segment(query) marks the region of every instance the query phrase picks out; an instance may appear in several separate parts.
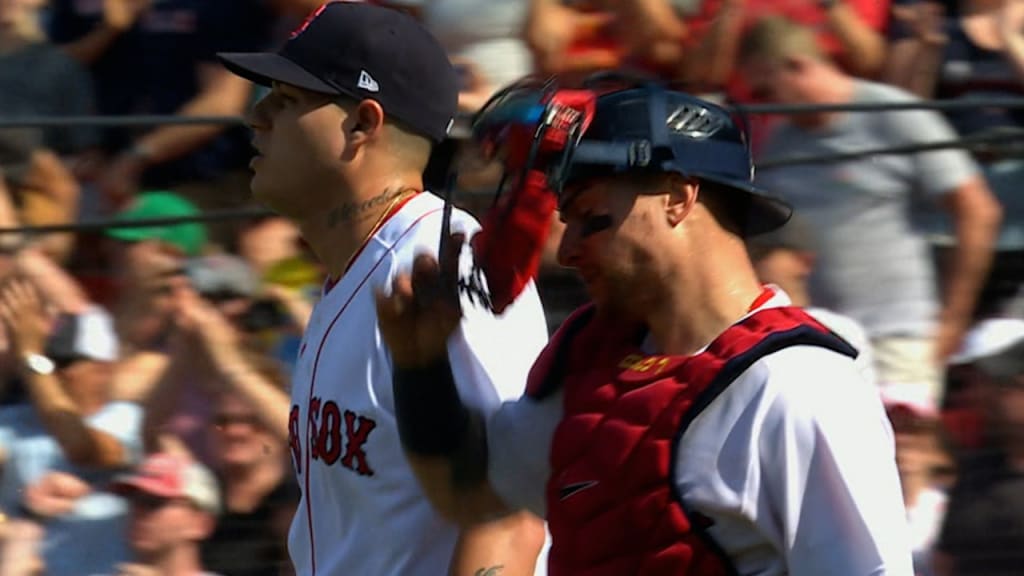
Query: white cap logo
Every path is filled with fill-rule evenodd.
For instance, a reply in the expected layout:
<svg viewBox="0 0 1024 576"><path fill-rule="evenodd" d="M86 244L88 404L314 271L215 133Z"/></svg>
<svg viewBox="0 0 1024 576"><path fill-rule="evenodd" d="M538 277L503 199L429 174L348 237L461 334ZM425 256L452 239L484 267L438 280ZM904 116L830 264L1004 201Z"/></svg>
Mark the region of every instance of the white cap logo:
<svg viewBox="0 0 1024 576"><path fill-rule="evenodd" d="M725 126L725 121L721 115L711 113L708 109L692 105L684 104L679 107L669 115L666 122L670 131L687 136L694 139L703 140L712 136Z"/></svg>
<svg viewBox="0 0 1024 576"><path fill-rule="evenodd" d="M362 70L358 80L357 87L374 93L379 92L379 84L366 70Z"/></svg>

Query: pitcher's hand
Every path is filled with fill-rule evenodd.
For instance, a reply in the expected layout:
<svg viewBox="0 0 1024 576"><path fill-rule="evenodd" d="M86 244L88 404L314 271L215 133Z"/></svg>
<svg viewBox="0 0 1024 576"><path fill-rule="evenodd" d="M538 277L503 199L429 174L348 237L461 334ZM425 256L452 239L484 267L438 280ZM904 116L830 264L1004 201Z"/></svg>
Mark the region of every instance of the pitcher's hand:
<svg viewBox="0 0 1024 576"><path fill-rule="evenodd" d="M390 295L378 290L376 294L377 315L381 334L389 348L395 365L408 368L428 365L446 353L448 338L457 328L461 320L458 284L458 261L465 238L463 234L454 234L446 244L441 262L429 255L421 254L415 260L411 274L404 273L395 277Z"/></svg>

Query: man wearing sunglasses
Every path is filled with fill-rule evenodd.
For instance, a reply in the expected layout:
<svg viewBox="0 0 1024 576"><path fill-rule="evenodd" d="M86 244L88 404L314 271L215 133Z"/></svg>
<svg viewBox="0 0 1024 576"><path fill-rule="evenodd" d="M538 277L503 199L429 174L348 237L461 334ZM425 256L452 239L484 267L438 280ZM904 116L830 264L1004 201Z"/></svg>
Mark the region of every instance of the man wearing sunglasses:
<svg viewBox="0 0 1024 576"><path fill-rule="evenodd" d="M393 385L400 437L427 495L444 514L467 525L525 508L546 518L552 539L548 569L551 576L642 574L646 576L743 574L808 576L913 574L891 430L877 392L854 362L857 350L795 306L780 288L760 285L745 249L744 237L780 227L790 215L787 206L752 185L753 170L745 135L723 108L647 81L563 91L553 84L514 87L501 95L476 119L475 133L487 149L502 151L512 184L503 193L521 222L539 214L540 191L555 195L566 228L559 248L559 261L579 272L593 301L566 320L533 367L524 398L506 403L490 417L465 407L443 348L462 312L446 292L452 271L423 254L411 274L397 277L390 294L378 294L378 317L395 365ZM490 291L501 290L502 271L483 253Z"/></svg>

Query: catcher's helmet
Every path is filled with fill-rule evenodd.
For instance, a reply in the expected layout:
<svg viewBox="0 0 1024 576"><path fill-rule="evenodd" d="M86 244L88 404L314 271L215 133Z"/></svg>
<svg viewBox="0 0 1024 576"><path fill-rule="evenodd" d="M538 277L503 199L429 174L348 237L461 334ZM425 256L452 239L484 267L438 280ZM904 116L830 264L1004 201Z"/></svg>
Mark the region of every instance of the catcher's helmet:
<svg viewBox="0 0 1024 576"><path fill-rule="evenodd" d="M497 96L478 116L474 124L475 137L485 143L516 137L512 125L524 127L518 134L529 134L535 144L529 153L523 154L524 146L511 147L530 159L512 162L511 166L546 171L550 188L558 194L562 206L572 199L565 194L567 186L585 179L632 171L673 172L715 184L717 188L736 193L734 207L747 236L777 229L789 219L791 212L789 205L753 185L754 168L746 134L725 108L652 81L624 83L621 76L602 75L584 84L584 90L557 90L551 82L514 85Z"/></svg>

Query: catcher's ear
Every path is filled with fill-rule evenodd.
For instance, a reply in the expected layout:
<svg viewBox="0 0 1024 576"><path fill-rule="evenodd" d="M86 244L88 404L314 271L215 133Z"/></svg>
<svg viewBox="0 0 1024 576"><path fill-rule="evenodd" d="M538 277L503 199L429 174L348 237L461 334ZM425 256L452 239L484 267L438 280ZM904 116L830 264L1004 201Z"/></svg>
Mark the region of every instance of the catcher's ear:
<svg viewBox="0 0 1024 576"><path fill-rule="evenodd" d="M697 201L699 193L699 184L697 180L690 178L686 178L679 174L671 173L665 179L661 185L664 186L665 208L666 219L669 225L674 228L680 224L692 210Z"/></svg>

